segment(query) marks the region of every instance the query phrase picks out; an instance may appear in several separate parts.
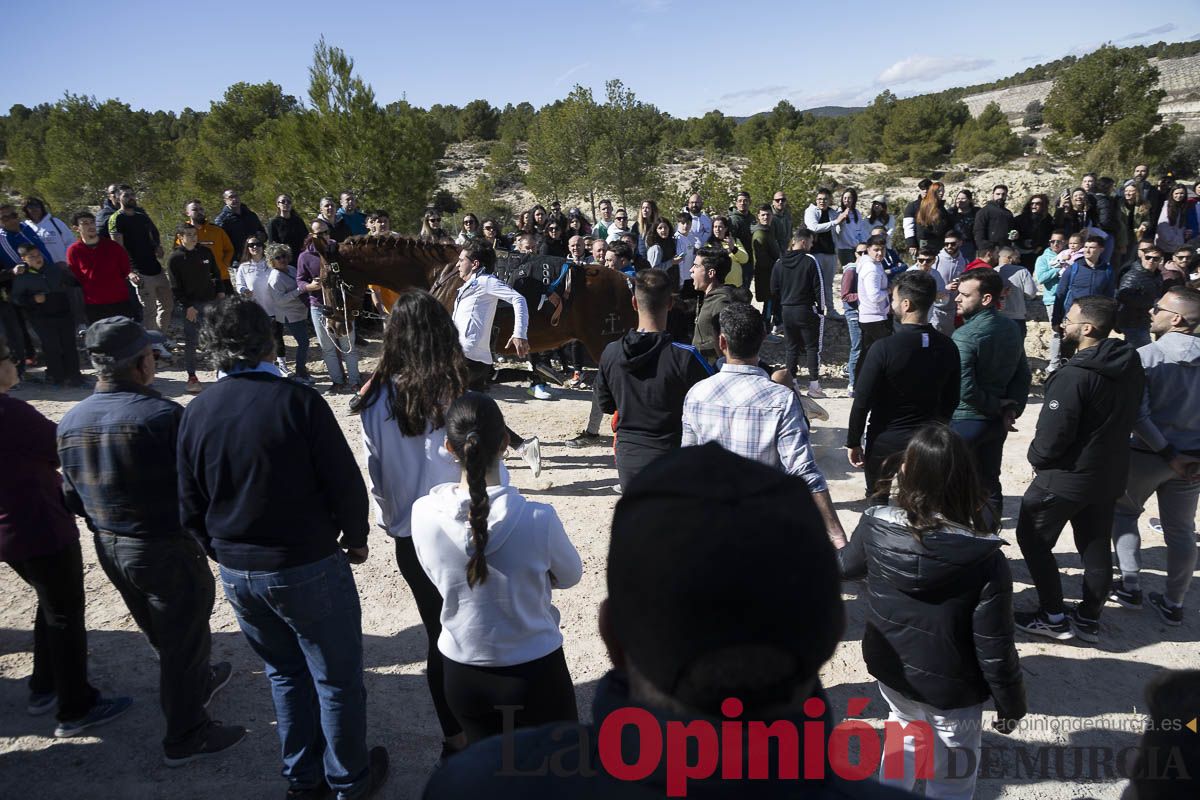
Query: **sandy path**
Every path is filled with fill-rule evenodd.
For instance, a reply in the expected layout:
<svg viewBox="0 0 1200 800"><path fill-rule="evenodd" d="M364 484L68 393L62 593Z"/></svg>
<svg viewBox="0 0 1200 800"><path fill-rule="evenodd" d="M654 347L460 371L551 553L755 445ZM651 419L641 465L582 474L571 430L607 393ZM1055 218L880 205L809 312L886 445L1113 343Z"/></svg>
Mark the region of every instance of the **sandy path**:
<svg viewBox="0 0 1200 800"><path fill-rule="evenodd" d="M84 536L91 676L102 691L132 694L137 703L125 718L97 731L102 736L59 741L52 738L53 718L25 715L25 680L31 669L33 595L8 567L0 569L0 785L10 797L251 798L283 795L273 710L262 665L249 650L220 591L212 619L214 659L231 660L237 673L210 708L216 718L246 725L251 732L232 754L172 771L161 765L159 743L164 727L157 705L157 663L96 561L90 537ZM1009 739L988 732L983 743L993 749L993 770L1011 777L980 780L979 798L1117 798L1123 783L1068 780L1048 779L1012 777L1020 764L1015 748L1024 747L1032 760L1037 744L1119 749L1136 742L1144 682L1162 668L1199 667L1200 621L1192 601L1183 628L1166 628L1151 611L1134 612L1109 606L1098 648L1019 639L1032 713L1025 728ZM542 438L545 470L537 480L518 461L511 461L513 480L527 495L554 504L582 556L586 575L576 588L556 594L570 667L583 713L589 716L594 683L609 667L596 627L596 612L603 595L609 519L618 496L611 488L617 482L608 446L573 451L560 445L582 427L588 408L587 394L555 389L555 401L533 401L518 383L494 389L512 428ZM394 762L386 798L417 798L440 749L440 737L423 674L425 639L412 599L396 568L389 538L375 531L369 562L354 569L362 599L371 743L386 744ZM830 420L813 431L816 448L846 530L852 531L863 508L861 473L848 468L841 445L850 404L842 383L831 379ZM863 665L860 648L865 606L857 583L846 587L850 621L845 640L822 674L840 717L850 696L867 696L873 701L863 716L878 723L885 707ZM1032 474L1024 455L1041 402L1036 395L1007 446L1004 479L1007 515L1011 517ZM1163 540L1146 525L1156 511L1152 505L1143 523L1147 589L1161 589L1165 564ZM57 421L84 392L51 392L27 384L17 394ZM1017 607L1030 605L1035 597L1008 522L1006 536L1017 582ZM1066 536L1060 544L1067 596L1078 598L1079 563ZM332 403L351 445L359 450L360 424L346 412L345 397ZM167 370L158 380L157 389L185 404L182 372ZM1073 753L1057 775L1073 776Z"/></svg>

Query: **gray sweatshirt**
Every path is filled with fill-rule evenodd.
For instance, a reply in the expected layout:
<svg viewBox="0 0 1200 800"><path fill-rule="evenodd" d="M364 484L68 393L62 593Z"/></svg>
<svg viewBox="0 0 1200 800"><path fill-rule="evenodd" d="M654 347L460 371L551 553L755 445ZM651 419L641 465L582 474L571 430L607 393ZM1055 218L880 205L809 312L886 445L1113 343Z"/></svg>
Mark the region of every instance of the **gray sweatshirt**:
<svg viewBox="0 0 1200 800"><path fill-rule="evenodd" d="M1200 337L1171 331L1137 350L1145 372L1146 385L1137 420L1133 429L1135 447L1156 452L1168 457L1177 452L1200 457Z"/></svg>

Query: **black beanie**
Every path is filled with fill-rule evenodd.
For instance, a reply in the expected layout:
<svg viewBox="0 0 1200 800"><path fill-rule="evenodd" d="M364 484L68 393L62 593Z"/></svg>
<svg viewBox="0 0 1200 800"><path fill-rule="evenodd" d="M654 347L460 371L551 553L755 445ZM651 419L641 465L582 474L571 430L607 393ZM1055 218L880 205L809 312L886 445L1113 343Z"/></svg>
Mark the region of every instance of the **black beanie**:
<svg viewBox="0 0 1200 800"><path fill-rule="evenodd" d="M614 631L627 657L656 688L673 698L682 676L698 658L730 648L765 646L795 658L797 682L812 678L832 655L842 635L845 623L836 554L804 480L709 444L675 450L647 466L626 488L614 512L607 573L609 611Z"/></svg>

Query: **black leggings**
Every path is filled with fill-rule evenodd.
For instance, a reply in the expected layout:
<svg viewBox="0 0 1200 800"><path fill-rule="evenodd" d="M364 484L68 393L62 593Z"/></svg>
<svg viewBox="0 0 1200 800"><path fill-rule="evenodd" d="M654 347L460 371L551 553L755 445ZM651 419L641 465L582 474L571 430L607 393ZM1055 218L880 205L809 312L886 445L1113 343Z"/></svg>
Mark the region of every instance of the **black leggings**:
<svg viewBox="0 0 1200 800"><path fill-rule="evenodd" d="M419 563L411 537L396 537L396 560L400 571L413 594L428 639L427 680L437 716L445 739L450 739L462 732L462 727L449 707L444 689L443 668L443 658L436 644L441 632L440 615L442 608L442 598L438 590Z"/></svg>
<svg viewBox="0 0 1200 800"><path fill-rule="evenodd" d="M821 320L812 309L797 305L786 305L781 307L785 338L785 366L792 377L796 377L801 350L805 355L805 365L811 382L819 381L819 372Z"/></svg>
<svg viewBox="0 0 1200 800"><path fill-rule="evenodd" d="M533 661L506 667L488 667L460 664L448 658L444 660L445 695L457 719L461 721L469 743L503 733L505 714L510 715L510 725L518 728L531 727L559 721L579 722L574 690L563 651L560 647L548 655Z"/></svg>
<svg viewBox="0 0 1200 800"><path fill-rule="evenodd" d="M487 364L469 359L465 359L468 370L468 389L485 393L489 391L488 384L495 367L491 364ZM516 448L526 440L522 436L506 425L506 431L509 435L510 447Z"/></svg>

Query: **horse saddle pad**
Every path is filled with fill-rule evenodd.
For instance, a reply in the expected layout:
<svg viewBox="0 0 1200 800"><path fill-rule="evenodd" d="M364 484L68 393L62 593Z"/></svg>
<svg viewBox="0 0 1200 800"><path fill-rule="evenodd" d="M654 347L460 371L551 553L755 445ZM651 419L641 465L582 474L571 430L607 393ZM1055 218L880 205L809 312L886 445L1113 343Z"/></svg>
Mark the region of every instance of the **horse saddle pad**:
<svg viewBox="0 0 1200 800"><path fill-rule="evenodd" d="M567 259L561 257L544 255L513 253L497 251L494 274L523 296L532 308L536 308L548 286L557 279Z"/></svg>

